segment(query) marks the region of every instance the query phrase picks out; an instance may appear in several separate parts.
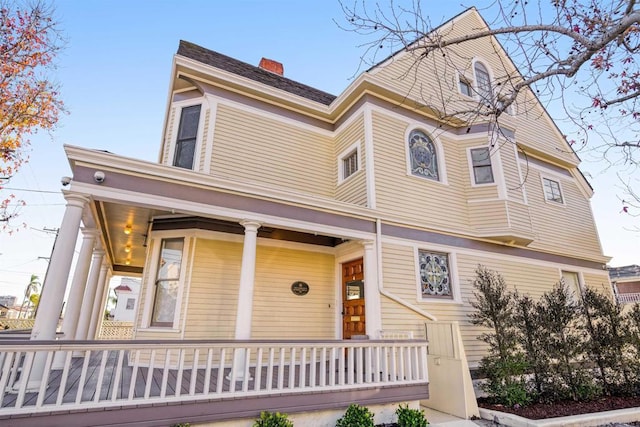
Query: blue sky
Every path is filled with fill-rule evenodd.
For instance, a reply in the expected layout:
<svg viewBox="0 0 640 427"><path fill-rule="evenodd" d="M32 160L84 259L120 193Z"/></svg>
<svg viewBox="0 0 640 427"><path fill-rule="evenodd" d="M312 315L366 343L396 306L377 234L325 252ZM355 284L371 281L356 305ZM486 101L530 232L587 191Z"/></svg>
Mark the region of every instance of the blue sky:
<svg viewBox="0 0 640 427"><path fill-rule="evenodd" d="M62 146L67 144L104 150L149 161L157 161L172 58L181 38L256 65L263 56L283 62L287 77L337 95L348 85L358 68L364 37L339 29L333 20L344 21L338 0L259 0L103 1L59 0L54 3L56 16L67 40L67 47L58 58L55 78L61 85L62 95L70 114L63 116L52 140L46 133L32 138L31 160L6 187L36 191L10 191L29 203L21 212L28 228L11 236L0 234L0 295L11 294L21 297L32 273L44 279L48 261L38 257L49 257L54 235L39 230L59 227L64 211L64 200L60 194L60 177L71 174ZM605 254L613 256L612 265L640 264L640 233L627 231L640 221L621 214L615 171L603 172L600 164L584 162L580 168L588 174L596 192L592 202ZM423 11L428 13L433 24L438 24L466 9L459 2L423 1ZM491 2L473 2L477 7Z"/></svg>

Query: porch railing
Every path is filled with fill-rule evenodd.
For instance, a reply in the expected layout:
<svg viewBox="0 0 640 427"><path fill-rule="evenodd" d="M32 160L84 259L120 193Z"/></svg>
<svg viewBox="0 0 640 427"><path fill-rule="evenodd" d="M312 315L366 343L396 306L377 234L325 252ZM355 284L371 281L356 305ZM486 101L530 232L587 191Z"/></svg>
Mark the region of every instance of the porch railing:
<svg viewBox="0 0 640 427"><path fill-rule="evenodd" d="M616 296L618 303L623 304L640 302L640 293L618 293Z"/></svg>
<svg viewBox="0 0 640 427"><path fill-rule="evenodd" d="M1 395L0 416L5 415L100 408L130 405L274 395L423 384L428 383L427 364L427 342L422 340L364 340L360 341L115 341L108 342L92 341L15 342L9 341L0 342L0 389Z"/></svg>

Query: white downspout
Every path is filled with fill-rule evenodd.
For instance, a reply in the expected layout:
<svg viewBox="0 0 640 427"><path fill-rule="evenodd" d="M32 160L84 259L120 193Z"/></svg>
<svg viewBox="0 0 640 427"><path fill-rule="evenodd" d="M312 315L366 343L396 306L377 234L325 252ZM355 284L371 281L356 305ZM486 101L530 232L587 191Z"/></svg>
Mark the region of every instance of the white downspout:
<svg viewBox="0 0 640 427"><path fill-rule="evenodd" d="M378 217L376 220L376 244L378 275L378 289L380 294L405 307L426 318L433 321L437 321L437 318L433 315L423 310L415 305L408 302L399 297L396 296L385 290L383 286L382 248L382 240L381 221Z"/></svg>

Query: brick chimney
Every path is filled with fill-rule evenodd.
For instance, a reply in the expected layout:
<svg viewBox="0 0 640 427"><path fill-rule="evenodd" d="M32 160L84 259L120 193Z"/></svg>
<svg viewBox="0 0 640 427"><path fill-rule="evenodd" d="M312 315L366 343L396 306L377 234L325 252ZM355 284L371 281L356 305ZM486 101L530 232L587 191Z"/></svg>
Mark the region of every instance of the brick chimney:
<svg viewBox="0 0 640 427"><path fill-rule="evenodd" d="M259 63L259 67L270 72L283 76L284 69L282 63L266 58L263 57Z"/></svg>

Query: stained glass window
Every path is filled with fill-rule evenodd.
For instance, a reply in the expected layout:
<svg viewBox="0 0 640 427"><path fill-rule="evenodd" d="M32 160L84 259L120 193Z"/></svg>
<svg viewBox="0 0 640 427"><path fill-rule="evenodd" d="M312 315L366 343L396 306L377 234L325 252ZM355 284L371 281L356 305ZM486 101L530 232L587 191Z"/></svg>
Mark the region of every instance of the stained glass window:
<svg viewBox="0 0 640 427"><path fill-rule="evenodd" d="M172 327L175 315L176 305L178 296L180 273L184 240L183 238L174 238L162 240L155 291L151 326L165 326Z"/></svg>
<svg viewBox="0 0 640 427"><path fill-rule="evenodd" d="M429 296L452 297L451 280L450 275L448 254L431 252L419 250L419 270L421 285L422 296Z"/></svg>
<svg viewBox="0 0 640 427"><path fill-rule="evenodd" d="M408 142L409 146L411 174L435 180L439 180L438 161L436 147L429 137L423 132L419 130L415 130L410 133Z"/></svg>

